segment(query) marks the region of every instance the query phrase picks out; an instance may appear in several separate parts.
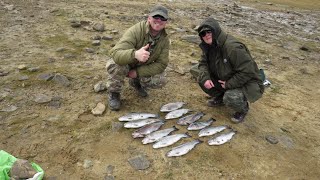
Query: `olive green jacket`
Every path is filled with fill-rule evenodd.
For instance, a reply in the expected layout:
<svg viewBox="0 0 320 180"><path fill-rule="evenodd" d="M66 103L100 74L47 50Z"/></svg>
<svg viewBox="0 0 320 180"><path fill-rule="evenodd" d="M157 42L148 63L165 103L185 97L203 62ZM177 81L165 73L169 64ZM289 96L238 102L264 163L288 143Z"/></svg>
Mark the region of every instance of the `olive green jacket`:
<svg viewBox="0 0 320 180"><path fill-rule="evenodd" d="M162 31L160 35L154 41L155 45L151 47L152 51L149 58L147 62L141 63L136 60L134 55L136 50L138 50L152 41L149 34L149 25L147 21L142 21L129 28L123 35L119 42L111 49L110 54L116 64L123 66L124 65L129 65L132 67L136 68L137 74L140 77L152 76L158 74L162 73L168 65L169 57L169 39L167 34L165 30Z"/></svg>
<svg viewBox="0 0 320 180"><path fill-rule="evenodd" d="M240 42L232 36L227 34L222 31L217 21L212 18L210 18L201 24L198 30L205 26L211 28L213 33L213 45L209 45L202 41L200 47L203 53L200 60L198 68L200 73L199 72L198 82L204 84L206 80L212 79L216 81L221 80L226 81L225 86L226 90L230 89L241 88L244 94L249 101L253 102L259 99L262 95L264 91L264 87L260 76L260 72L256 63L251 56L247 48L244 44Z"/></svg>

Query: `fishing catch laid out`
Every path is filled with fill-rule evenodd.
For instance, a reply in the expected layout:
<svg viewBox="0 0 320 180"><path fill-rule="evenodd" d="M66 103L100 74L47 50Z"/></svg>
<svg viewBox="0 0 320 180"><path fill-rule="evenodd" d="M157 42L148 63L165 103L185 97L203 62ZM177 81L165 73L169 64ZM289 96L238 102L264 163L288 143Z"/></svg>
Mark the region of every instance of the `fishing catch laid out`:
<svg viewBox="0 0 320 180"><path fill-rule="evenodd" d="M173 157L182 156L193 150L196 146L206 140L209 146L215 146L222 145L230 141L237 132L227 125L220 125L212 126L213 123L217 123L215 119L211 117L206 120L201 120L206 114L202 112L197 112L187 108L182 107L187 103L180 101L176 102L171 102L160 107L160 113L167 113L162 120L158 113L138 112L129 113L119 117L119 121L124 122L123 126L128 129L136 128L132 133L133 139L139 138L143 138L141 141L143 145L152 144L152 149L167 148L173 146L166 154L167 157ZM167 122L176 123L170 127L164 127ZM180 118L176 121L171 120ZM195 112L192 114L187 114L191 112ZM193 136L189 133L193 132ZM200 138L206 138L204 139L198 139Z"/></svg>

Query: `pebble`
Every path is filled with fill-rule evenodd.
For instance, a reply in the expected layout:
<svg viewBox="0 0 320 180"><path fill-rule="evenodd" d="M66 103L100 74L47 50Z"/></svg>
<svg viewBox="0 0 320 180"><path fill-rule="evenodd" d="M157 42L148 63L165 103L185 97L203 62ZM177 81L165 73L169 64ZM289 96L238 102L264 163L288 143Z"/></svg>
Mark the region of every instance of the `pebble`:
<svg viewBox="0 0 320 180"><path fill-rule="evenodd" d="M268 135L267 134L266 139L267 141L272 144L277 144L279 142L274 136Z"/></svg>

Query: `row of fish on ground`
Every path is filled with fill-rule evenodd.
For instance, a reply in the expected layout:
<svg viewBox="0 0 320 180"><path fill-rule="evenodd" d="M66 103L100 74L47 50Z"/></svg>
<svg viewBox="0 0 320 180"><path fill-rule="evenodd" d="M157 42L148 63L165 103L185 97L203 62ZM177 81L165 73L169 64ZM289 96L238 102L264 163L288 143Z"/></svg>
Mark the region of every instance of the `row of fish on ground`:
<svg viewBox="0 0 320 180"><path fill-rule="evenodd" d="M164 123L165 125L165 121L159 118L159 114L149 113L136 112L132 113L129 113L123 116L119 117L119 121L124 122L124 128L139 128L132 133L133 138L143 138L142 141L143 144L147 144L154 143L152 147L156 149L166 147L172 145L177 142L181 139L191 137L188 132L179 134L170 134L179 129L175 126L161 130L159 130ZM187 115L185 115L193 110L182 108L185 102L174 102L163 105L160 109L160 112L166 113L165 120L175 119L179 118L177 122L178 125L187 126L187 130L193 131L200 130L198 134L199 137L210 136L214 136L208 140L208 145L220 145L225 143L231 140L236 131L232 130L229 126L225 125L217 126L211 126L211 124L217 120L211 118L206 121L199 121L205 114L201 112L197 112ZM166 154L168 157L179 156L186 154L191 150L198 144L203 141L196 139L195 140L185 143L173 148ZM226 129L231 129L226 133L215 136L214 135L221 132Z"/></svg>

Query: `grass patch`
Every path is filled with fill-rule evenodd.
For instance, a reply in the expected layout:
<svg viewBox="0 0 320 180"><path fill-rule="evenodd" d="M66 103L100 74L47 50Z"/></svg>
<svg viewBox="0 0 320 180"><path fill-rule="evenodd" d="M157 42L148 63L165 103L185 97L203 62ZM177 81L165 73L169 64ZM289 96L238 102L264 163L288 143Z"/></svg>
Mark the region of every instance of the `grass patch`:
<svg viewBox="0 0 320 180"><path fill-rule="evenodd" d="M69 39L69 37L68 36L64 34L59 34L61 35L57 35L46 38L43 41L42 39L42 43L46 45L55 47L56 48L61 47L65 47L65 49L60 53L72 53L79 54L84 51L82 50L86 47L90 47L91 45L89 41L85 41L80 39L73 39L75 40Z"/></svg>

